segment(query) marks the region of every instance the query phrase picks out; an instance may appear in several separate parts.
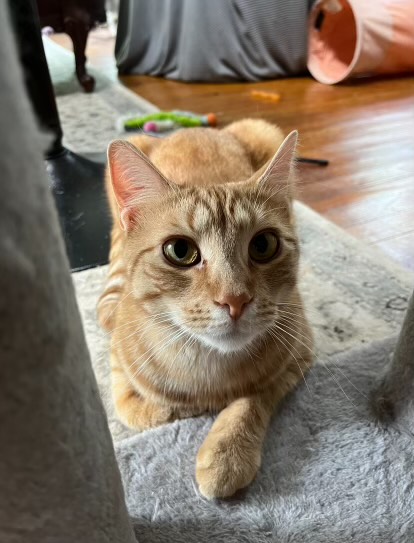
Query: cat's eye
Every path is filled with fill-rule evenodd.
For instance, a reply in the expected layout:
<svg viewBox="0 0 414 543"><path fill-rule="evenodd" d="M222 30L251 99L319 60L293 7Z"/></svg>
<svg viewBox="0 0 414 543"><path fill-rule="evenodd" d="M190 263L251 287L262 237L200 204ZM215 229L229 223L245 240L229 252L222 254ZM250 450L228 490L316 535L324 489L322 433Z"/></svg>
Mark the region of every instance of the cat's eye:
<svg viewBox="0 0 414 543"><path fill-rule="evenodd" d="M187 238L174 238L165 242L163 246L163 254L168 261L176 266L187 267L193 266L199 263L201 258L199 249L193 241Z"/></svg>
<svg viewBox="0 0 414 543"><path fill-rule="evenodd" d="M280 251L280 241L276 233L269 231L263 231L254 236L249 245L249 255L252 260L259 263L264 263L268 262L277 256Z"/></svg>

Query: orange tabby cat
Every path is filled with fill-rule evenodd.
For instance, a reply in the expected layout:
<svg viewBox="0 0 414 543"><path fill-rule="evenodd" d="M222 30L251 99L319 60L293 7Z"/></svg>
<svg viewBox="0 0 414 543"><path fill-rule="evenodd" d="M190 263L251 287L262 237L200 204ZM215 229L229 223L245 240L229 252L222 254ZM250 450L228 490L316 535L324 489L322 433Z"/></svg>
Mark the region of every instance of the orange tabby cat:
<svg viewBox="0 0 414 543"><path fill-rule="evenodd" d="M141 134L130 141L113 141L109 147L108 195L114 220L109 276L98 307L100 323L112 333L111 358L113 397L118 417L129 427L140 430L207 411L220 412L197 455L196 476L201 493L208 498L229 496L252 481L260 465L262 445L270 418L277 405L302 379L311 362L311 336L297 288L298 242L292 212L293 170L297 133L293 132L285 139L278 128L260 120L243 120L220 130L198 128L182 130L165 139L155 139Z"/></svg>

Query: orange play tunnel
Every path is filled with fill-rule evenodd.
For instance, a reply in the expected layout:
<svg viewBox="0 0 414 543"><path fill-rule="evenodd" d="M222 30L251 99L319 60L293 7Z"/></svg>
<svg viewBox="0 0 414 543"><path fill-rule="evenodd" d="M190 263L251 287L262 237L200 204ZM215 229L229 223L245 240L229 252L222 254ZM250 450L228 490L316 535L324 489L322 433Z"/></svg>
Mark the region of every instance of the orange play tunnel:
<svg viewBox="0 0 414 543"><path fill-rule="evenodd" d="M309 25L308 68L314 78L323 83L334 84L349 78L382 74L392 74L414 72L414 0L317 0L311 11Z"/></svg>

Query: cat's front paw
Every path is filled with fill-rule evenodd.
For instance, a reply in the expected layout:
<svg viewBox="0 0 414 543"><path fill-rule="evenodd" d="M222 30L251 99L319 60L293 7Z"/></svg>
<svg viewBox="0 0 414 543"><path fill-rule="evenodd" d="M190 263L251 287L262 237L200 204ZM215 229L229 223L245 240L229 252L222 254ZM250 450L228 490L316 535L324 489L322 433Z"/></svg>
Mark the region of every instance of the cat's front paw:
<svg viewBox="0 0 414 543"><path fill-rule="evenodd" d="M149 429L171 422L177 418L171 407L157 404L149 402L136 393L132 391L120 397L115 402L116 412L120 421L128 427L137 431L141 431Z"/></svg>
<svg viewBox="0 0 414 543"><path fill-rule="evenodd" d="M260 466L261 458L261 451L254 446L241 442L231 437L210 432L200 449L197 456L196 471L196 477L199 487L200 493L208 499L230 497L238 490L246 487L253 481Z"/></svg>
<svg viewBox="0 0 414 543"><path fill-rule="evenodd" d="M145 399L136 392L132 390L128 390L123 396L119 396L115 402L115 406L118 417L123 424L132 429L137 431L141 431L149 429L184 418L200 415L203 411L188 407L166 405L153 403Z"/></svg>

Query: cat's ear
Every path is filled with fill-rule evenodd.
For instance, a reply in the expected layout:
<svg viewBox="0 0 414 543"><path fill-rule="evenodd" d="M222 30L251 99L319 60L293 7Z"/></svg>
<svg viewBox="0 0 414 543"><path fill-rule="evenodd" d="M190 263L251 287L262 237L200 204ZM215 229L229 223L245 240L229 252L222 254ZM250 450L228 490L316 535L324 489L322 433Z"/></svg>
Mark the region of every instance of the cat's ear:
<svg viewBox="0 0 414 543"><path fill-rule="evenodd" d="M285 189L290 197L292 189L291 185L293 181L292 178L295 162L296 151L298 139L298 132L295 130L290 133L285 139L272 159L262 175L258 178L258 185L262 186L266 184L270 187L274 186L281 190Z"/></svg>
<svg viewBox="0 0 414 543"><path fill-rule="evenodd" d="M138 214L140 205L152 199L159 197L170 189L171 185L159 171L150 161L146 155L128 141L120 140L115 140L109 144L108 151L108 161L111 184L115 198L120 210L120 220L122 228L126 230L130 228Z"/></svg>

